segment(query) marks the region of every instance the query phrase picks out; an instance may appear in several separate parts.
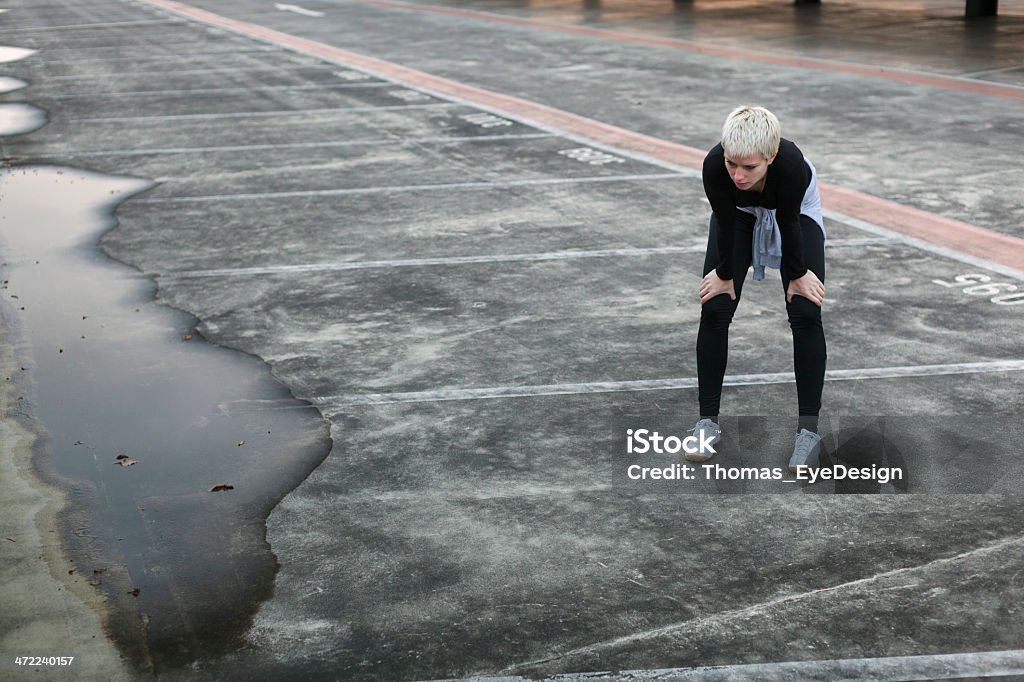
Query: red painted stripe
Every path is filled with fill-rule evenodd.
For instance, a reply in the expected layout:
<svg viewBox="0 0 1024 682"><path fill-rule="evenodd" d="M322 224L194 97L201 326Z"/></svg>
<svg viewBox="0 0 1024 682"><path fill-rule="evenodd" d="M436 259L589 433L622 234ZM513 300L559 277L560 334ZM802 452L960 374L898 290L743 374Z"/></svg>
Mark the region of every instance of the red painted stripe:
<svg viewBox="0 0 1024 682"><path fill-rule="evenodd" d="M502 112L520 120L589 139L601 144L643 154L649 157L700 170L705 151L634 132L523 99L464 84L379 59L359 54L250 23L232 19L170 0L144 0L149 3L207 23L225 28L290 49L369 72L384 78ZM826 183L819 183L823 201L829 208L849 216L998 264L1024 271L1024 239L980 227Z"/></svg>
<svg viewBox="0 0 1024 682"><path fill-rule="evenodd" d="M703 54L788 66L822 70L940 88L974 94L1018 100L1024 100L1024 87L980 81L972 79L877 66L873 66L765 52L716 46L679 39L660 37L526 18L509 16L475 10L423 5L390 0L352 0L361 3L398 9L451 15L491 22L525 26L615 41L668 48Z"/></svg>

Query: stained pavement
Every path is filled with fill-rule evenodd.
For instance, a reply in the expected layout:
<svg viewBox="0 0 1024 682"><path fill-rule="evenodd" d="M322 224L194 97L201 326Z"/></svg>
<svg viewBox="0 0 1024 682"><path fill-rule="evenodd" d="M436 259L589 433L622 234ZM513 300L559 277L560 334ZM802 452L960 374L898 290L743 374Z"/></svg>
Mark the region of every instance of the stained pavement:
<svg viewBox="0 0 1024 682"><path fill-rule="evenodd" d="M145 638L124 653L168 678L425 679L471 675L528 675L911 656L887 680L955 653L1003 651L1019 666L1020 518L1014 461L1021 410L1020 306L1011 297L1020 278L830 217L827 327L831 372L824 403L837 431L856 415L947 423L951 442L980 422L1007 436L982 453L914 452L946 464L952 488L978 495L831 496L828 486L791 487L776 495L720 495L635 490L620 485L622 419L655 419L683 430L693 414L692 350L699 310L694 300L709 213L695 173L450 100L133 3L9 4L0 38L39 53L2 69L30 86L3 96L47 109L45 127L1 142L18 164L57 164L156 180L158 186L121 204L102 248L156 282L158 299L197 317L205 340L260 357L291 394L320 408L334 443L329 456L266 518L267 540L279 565L270 599L239 608L253 623L239 640L196 637L204 625L183 608L174 645ZM316 3L321 19L235 1L205 8L697 148L710 147L726 112L756 91L829 182L1020 237L1019 100L712 56L364 3ZM791 371L778 279L748 289L733 331L727 420L745 440L738 456L769 466L788 454L793 385L750 377ZM1024 29L1011 12L986 24L842 8L848 39L841 57L868 63L893 49L884 36L897 32L905 66L957 74L1000 68L984 78L1012 85L1024 55L1009 39ZM770 48L823 53L807 15L781 3L759 11ZM728 10L696 4L655 29L688 40L725 40ZM185 580L158 573L130 577L185 604L203 595ZM917 35L934 36L937 28L978 46L964 67ZM621 15L584 13L583 22L654 32L641 7ZM566 6L513 7L514 14L562 19ZM960 659L969 671L985 671L993 659ZM783 666L750 674L793 678ZM818 25L838 21L822 6Z"/></svg>

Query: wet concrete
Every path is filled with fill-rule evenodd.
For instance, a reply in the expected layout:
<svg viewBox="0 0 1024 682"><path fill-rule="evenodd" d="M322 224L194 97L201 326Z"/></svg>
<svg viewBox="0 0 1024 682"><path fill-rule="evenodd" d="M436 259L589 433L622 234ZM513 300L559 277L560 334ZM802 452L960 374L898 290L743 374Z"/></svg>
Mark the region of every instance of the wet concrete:
<svg viewBox="0 0 1024 682"><path fill-rule="evenodd" d="M113 612L107 626L138 664L162 667L221 652L247 627L255 603L269 595L277 562L264 540L263 519L279 498L320 462L329 446L318 411L291 398L258 360L203 343L189 317L152 301L153 285L132 269L112 262L94 247L99 235L111 226L113 205L151 186L150 182L99 175L70 168L31 166L8 169L0 180L8 322L14 324L32 350L17 378L29 396L24 408L34 430L42 434L35 461L51 482L69 488L71 503L62 516L76 575L105 592ZM226 483L234 489L211 494L211 486Z"/></svg>
<svg viewBox="0 0 1024 682"><path fill-rule="evenodd" d="M779 489L730 481L680 494L626 489L616 478L622 445L611 427L628 414L688 429L696 408L692 369L696 287L708 217L695 174L635 159L592 164L565 153L588 143L514 121L485 129L481 112L456 101L423 107L380 78L353 80L352 70L190 24L139 26L129 40L115 27L66 40L26 32L26 44L49 46L38 63L12 70L48 98L51 124L4 146L5 153L86 164L105 173L159 176L162 186L123 204L102 248L156 280L160 299L197 316L204 337L263 358L294 395L317 404L330 424L333 452L269 513L265 535L281 566L240 647L224 654L195 641L225 604L180 613L151 648L166 679L426 679L466 675L544 676L585 671L812 663L871 657L894 679L912 668L899 657L955 655L960 676L1006 670L979 653L1020 650L1020 498L1001 494L1019 489L1019 306L992 301L1018 280L830 217L828 328L831 370L849 372L825 385L832 454L836 461L897 457L922 485L980 495L914 495L890 484L849 496L841 486L779 484ZM990 164L1007 168L1006 186L1015 187L1016 103L712 57L360 5L317 5L331 18L316 21L236 1L211 8L696 146L709 146L725 113L756 84L773 96L792 135L836 181L924 206L920 185L956 187L937 210L1011 233L1020 227L1013 193L984 202ZM776 278L747 288L733 331L726 444L722 465L784 466L792 443L794 385L749 377L791 371L781 288ZM67 20L97 12L122 22L162 16L134 6L66 1ZM151 510L175 508L142 480L143 497L121 499L146 529ZM157 593L176 565L154 533L150 588ZM237 585L235 577L183 575L165 591ZM165 347L180 348L190 320L164 326ZM274 92L275 85L323 85L335 78L358 87ZM993 447L973 457L959 451L980 429ZM262 461L231 494L261 487ZM107 475L141 475L155 454L130 468L110 466ZM861 13L850 34L871 35L872 18ZM176 56L160 35L196 47ZM898 433L871 430L880 414ZM142 88L162 94L103 97ZM870 373L896 366L919 374ZM966 135L991 124L992 138ZM906 116L926 105L929 121ZM6 97L31 101L28 89Z"/></svg>

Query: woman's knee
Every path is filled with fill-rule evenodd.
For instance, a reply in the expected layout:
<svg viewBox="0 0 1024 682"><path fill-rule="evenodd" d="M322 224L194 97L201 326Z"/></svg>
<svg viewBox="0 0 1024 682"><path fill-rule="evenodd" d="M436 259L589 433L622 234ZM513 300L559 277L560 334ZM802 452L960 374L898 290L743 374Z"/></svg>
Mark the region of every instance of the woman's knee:
<svg viewBox="0 0 1024 682"><path fill-rule="evenodd" d="M702 305L701 312L701 322L706 323L722 325L726 325L730 324L736 309L739 299L732 300L728 294L719 294Z"/></svg>
<svg viewBox="0 0 1024 682"><path fill-rule="evenodd" d="M821 308L808 299L798 295L794 295L786 307L790 326L795 330L822 326Z"/></svg>

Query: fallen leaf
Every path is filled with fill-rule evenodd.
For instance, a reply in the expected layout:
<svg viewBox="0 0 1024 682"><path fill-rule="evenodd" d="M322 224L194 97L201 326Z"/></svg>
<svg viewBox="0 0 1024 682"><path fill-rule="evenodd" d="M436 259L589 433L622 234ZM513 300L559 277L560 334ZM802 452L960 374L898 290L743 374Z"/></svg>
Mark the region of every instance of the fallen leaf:
<svg viewBox="0 0 1024 682"><path fill-rule="evenodd" d="M183 342L184 341L189 341L192 339L192 335L188 334L187 334L182 337Z"/></svg>
<svg viewBox="0 0 1024 682"><path fill-rule="evenodd" d="M124 459L121 459L115 462L115 464L119 464L123 467L128 467L137 464L137 460L126 458Z"/></svg>
<svg viewBox="0 0 1024 682"><path fill-rule="evenodd" d="M216 484L211 487L209 491L212 492L224 491L229 490L233 490L234 486L229 484L223 483L219 483L221 484Z"/></svg>

